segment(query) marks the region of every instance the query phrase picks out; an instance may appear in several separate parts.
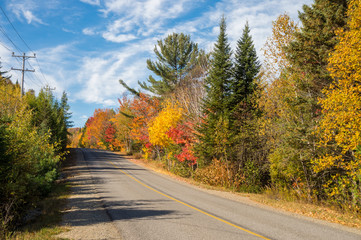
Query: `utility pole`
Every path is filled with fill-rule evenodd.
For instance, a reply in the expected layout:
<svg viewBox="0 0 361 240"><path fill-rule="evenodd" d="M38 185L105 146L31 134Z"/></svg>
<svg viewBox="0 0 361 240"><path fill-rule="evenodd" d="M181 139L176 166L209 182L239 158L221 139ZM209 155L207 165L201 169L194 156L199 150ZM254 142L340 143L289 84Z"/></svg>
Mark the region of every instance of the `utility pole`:
<svg viewBox="0 0 361 240"><path fill-rule="evenodd" d="M27 71L31 72L35 72L34 68L33 70L25 69L25 60L29 58L36 58L36 56L34 52L34 56L26 56L24 52L23 55L15 55L13 51L12 57L17 57L22 58L22 69L11 68L11 70L13 70L22 71L21 88L21 96L25 95L24 94L24 73Z"/></svg>

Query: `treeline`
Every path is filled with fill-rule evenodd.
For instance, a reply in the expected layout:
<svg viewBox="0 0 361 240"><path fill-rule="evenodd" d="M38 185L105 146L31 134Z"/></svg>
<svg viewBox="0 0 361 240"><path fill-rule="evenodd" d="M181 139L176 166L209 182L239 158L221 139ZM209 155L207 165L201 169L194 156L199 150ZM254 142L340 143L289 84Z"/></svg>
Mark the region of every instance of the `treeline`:
<svg viewBox="0 0 361 240"><path fill-rule="evenodd" d="M50 192L54 182L58 178L59 163L64 155L67 142L67 138L68 134L67 129L71 124L69 120L70 116L66 93L64 93L60 101L55 99L49 88L43 88L36 97L34 91L28 91L22 98L20 95L20 88L18 84L13 84L5 72L0 72L0 222L0 238L4 237L15 227L22 223L25 215L44 197Z"/></svg>
<svg viewBox="0 0 361 240"><path fill-rule="evenodd" d="M248 24L246 24L234 50L230 48L227 35L225 17L220 21L220 32L212 52L208 54L198 48L188 35L174 33L159 41L154 49L157 59L147 61L148 69L155 73L145 82L139 82L141 92L131 88L123 81L119 81L133 95L119 99L120 109L97 109L85 126L74 135L73 143L85 147L121 150L161 161L170 171L212 185L221 185L239 191L258 192L269 189L280 194L310 201L326 201L342 208L358 212L361 206L361 33L361 6L358 0L316 0L311 6L304 6L299 18L301 25L297 25L287 14L280 15L273 23L272 33L264 48L265 61L261 67L256 53Z"/></svg>

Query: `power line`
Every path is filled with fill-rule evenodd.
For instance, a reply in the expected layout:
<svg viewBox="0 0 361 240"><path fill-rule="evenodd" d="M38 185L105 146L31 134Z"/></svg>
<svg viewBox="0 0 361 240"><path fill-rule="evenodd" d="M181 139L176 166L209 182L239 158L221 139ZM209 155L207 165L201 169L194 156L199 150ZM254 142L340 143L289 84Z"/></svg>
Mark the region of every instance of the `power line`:
<svg viewBox="0 0 361 240"><path fill-rule="evenodd" d="M35 71L35 74L33 75L35 75L37 80L43 85L46 85L46 83L45 83L41 80L40 79L36 73ZM34 69L35 69L31 64L28 60L28 62L29 66Z"/></svg>
<svg viewBox="0 0 361 240"><path fill-rule="evenodd" d="M1 45L9 51L11 52L13 51L6 46L6 45L1 42L0 43Z"/></svg>
<svg viewBox="0 0 361 240"><path fill-rule="evenodd" d="M12 40L6 33L4 29L0 26L0 30L3 34L13 45L19 52L24 52L18 47L17 46Z"/></svg>
<svg viewBox="0 0 361 240"><path fill-rule="evenodd" d="M12 27L13 29L25 45L30 51L34 54L34 53L29 46L25 41L20 35L13 25L10 20L1 6L0 7L0 8L6 18Z"/></svg>
<svg viewBox="0 0 361 240"><path fill-rule="evenodd" d="M45 77L45 75L44 75L39 63L36 57L35 59L39 67L39 70L43 77L46 83L49 85L49 83Z"/></svg>
<svg viewBox="0 0 361 240"><path fill-rule="evenodd" d="M21 40L30 51L31 52L35 55L34 51L32 50L26 42L21 36L14 26L11 22L9 18L2 7L0 5L0 8L3 14L7 20L8 21L15 32ZM39 68L39 70L46 84L49 85L49 83L46 78L41 68L39 61L38 61L36 57L35 59ZM11 39L6 33L4 29L0 26L2 32L14 46L15 48L21 52L22 52ZM42 82L43 85L45 83L42 81L37 77L40 82ZM35 68L31 66L30 62L28 62L31 67L33 68ZM11 50L7 48L10 52Z"/></svg>
<svg viewBox="0 0 361 240"><path fill-rule="evenodd" d="M29 79L32 83L40 88L41 88L41 85L43 84L44 83L40 83L41 84L40 86L39 84L38 82L37 84L37 80L36 82L33 76L34 75L31 75L27 74L27 75L29 78Z"/></svg>

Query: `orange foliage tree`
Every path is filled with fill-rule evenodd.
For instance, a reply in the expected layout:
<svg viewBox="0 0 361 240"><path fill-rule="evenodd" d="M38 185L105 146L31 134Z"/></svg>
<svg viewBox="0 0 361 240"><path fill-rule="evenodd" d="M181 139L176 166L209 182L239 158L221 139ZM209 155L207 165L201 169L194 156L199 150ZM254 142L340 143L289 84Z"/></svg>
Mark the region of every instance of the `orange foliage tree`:
<svg viewBox="0 0 361 240"><path fill-rule="evenodd" d="M111 120L115 114L113 110L109 109L95 109L93 116L89 118L86 124L85 136L83 139L83 145L88 147L113 150L120 148L120 142L116 138L116 130L112 121Z"/></svg>

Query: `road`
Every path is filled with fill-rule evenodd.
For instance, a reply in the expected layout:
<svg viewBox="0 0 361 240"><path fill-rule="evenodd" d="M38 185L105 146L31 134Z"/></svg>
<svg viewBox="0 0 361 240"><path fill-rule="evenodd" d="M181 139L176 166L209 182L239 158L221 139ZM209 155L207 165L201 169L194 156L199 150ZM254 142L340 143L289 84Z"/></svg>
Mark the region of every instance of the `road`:
<svg viewBox="0 0 361 240"><path fill-rule="evenodd" d="M312 221L302 217L297 217L272 210L235 201L202 191L185 183L180 182L137 165L114 153L100 150L82 149L81 171L87 171L103 204L104 209L113 224L121 235L120 238L128 240L139 239L208 239L285 239L289 240L296 239L340 239L345 240L349 239L360 240L361 236L355 232L343 227L335 228L332 224L328 224Z"/></svg>

